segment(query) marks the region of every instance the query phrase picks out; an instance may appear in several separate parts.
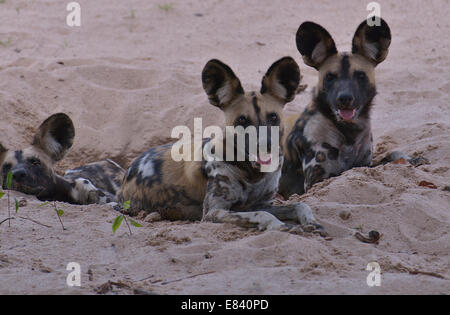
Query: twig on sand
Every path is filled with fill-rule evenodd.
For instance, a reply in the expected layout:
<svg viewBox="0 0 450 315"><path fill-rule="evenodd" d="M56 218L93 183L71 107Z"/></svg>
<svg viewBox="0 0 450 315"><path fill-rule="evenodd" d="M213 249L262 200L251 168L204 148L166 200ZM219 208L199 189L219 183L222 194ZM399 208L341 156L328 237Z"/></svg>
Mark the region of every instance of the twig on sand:
<svg viewBox="0 0 450 315"><path fill-rule="evenodd" d="M130 284L120 281L116 282L112 281L109 280L109 281L94 289L98 294L105 294L112 291L113 290L113 286L124 289L128 289L132 290L134 295L158 295L155 292L142 289L138 288L135 287Z"/></svg>
<svg viewBox="0 0 450 315"><path fill-rule="evenodd" d="M133 281L135 282L139 282L147 280L154 277L154 275L151 275L147 277L139 280Z"/></svg>
<svg viewBox="0 0 450 315"><path fill-rule="evenodd" d="M210 272L206 272L197 274L182 278L171 280L165 281L161 283L161 285L165 285L170 283L177 282L187 279L193 278L199 276L208 274L215 273L215 271L208 271Z"/></svg>
<svg viewBox="0 0 450 315"><path fill-rule="evenodd" d="M413 270L408 270L409 273L413 275L421 274L422 275L426 275L439 278L442 279L446 279L445 277L437 273L433 272L420 271L420 270L415 269Z"/></svg>
<svg viewBox="0 0 450 315"><path fill-rule="evenodd" d="M39 225L49 228L51 228L53 227L45 224L44 224L32 219L26 217L18 216L20 218L26 220L28 220Z"/></svg>
<svg viewBox="0 0 450 315"><path fill-rule="evenodd" d="M4 220L0 222L0 225L7 221L9 221L15 218L8 218L4 219Z"/></svg>
<svg viewBox="0 0 450 315"><path fill-rule="evenodd" d="M397 268L400 270L408 273L414 275L425 275L434 277L442 279L446 279L445 277L437 273L433 272L423 271L416 269L412 269L408 267L401 265Z"/></svg>

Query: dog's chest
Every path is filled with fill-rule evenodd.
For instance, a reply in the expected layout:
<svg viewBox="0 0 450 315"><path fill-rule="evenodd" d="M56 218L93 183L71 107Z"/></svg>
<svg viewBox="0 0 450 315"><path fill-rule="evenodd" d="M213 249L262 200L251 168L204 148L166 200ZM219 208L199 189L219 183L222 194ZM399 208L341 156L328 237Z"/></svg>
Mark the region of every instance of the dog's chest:
<svg viewBox="0 0 450 315"><path fill-rule="evenodd" d="M352 145L342 144L339 149L339 154L338 163L341 169L344 171L353 167L369 165L372 157L372 143L370 140L370 134L368 134L363 138L359 142Z"/></svg>
<svg viewBox="0 0 450 315"><path fill-rule="evenodd" d="M273 199L278 189L278 185L281 171L277 171L275 172L269 173L264 176L263 179L255 183L250 183L246 182L246 187L243 187L242 192L242 200L246 202L246 204L252 205L256 204L260 204Z"/></svg>
<svg viewBox="0 0 450 315"><path fill-rule="evenodd" d="M313 153L311 153L314 157L311 162L306 163L305 168L311 165L320 164L327 175L337 175L353 167L364 166L369 166L372 159L373 147L371 130L369 120L363 129L350 141L331 122L325 119L322 115L318 114L313 117L308 123L305 133L306 139L310 141Z"/></svg>
<svg viewBox="0 0 450 315"><path fill-rule="evenodd" d="M281 167L277 171L271 172L263 173L260 179L254 180L247 178L239 169L234 166L227 166L222 162L207 162L206 169L209 169L208 176L212 178L220 178L220 186L227 188L223 190L229 194L228 198L233 200L233 210L239 210L244 211L249 209L258 204L263 204L272 201L278 189L278 185L281 174Z"/></svg>

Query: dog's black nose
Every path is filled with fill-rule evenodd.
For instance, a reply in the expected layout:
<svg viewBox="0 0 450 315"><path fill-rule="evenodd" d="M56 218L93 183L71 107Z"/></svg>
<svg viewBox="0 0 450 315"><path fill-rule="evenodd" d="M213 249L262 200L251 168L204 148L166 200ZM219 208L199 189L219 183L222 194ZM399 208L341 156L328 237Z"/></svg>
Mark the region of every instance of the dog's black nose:
<svg viewBox="0 0 450 315"><path fill-rule="evenodd" d="M21 181L22 180L26 177L26 173L25 169L21 168L19 169L13 170L13 179L17 181Z"/></svg>
<svg viewBox="0 0 450 315"><path fill-rule="evenodd" d="M352 94L348 93L339 93L337 97L337 101L339 106L345 107L349 107L353 104L354 98Z"/></svg>

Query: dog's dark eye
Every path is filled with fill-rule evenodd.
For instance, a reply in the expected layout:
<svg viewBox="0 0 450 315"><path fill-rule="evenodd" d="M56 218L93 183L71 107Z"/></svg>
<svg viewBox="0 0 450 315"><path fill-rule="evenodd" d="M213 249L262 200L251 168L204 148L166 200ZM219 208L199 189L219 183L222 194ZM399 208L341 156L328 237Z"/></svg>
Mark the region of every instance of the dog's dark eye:
<svg viewBox="0 0 450 315"><path fill-rule="evenodd" d="M365 82L367 79L367 77L365 73L361 71L356 71L354 75L355 75L356 79L361 82Z"/></svg>
<svg viewBox="0 0 450 315"><path fill-rule="evenodd" d="M245 126L249 125L249 120L248 118L244 116L241 116L237 118L235 124L237 126Z"/></svg>
<svg viewBox="0 0 450 315"><path fill-rule="evenodd" d="M324 79L325 82L330 83L334 81L337 77L337 75L332 73L327 73Z"/></svg>
<svg viewBox="0 0 450 315"><path fill-rule="evenodd" d="M268 123L269 122L273 124L275 124L279 122L279 118L277 114L275 113L269 113L267 116Z"/></svg>

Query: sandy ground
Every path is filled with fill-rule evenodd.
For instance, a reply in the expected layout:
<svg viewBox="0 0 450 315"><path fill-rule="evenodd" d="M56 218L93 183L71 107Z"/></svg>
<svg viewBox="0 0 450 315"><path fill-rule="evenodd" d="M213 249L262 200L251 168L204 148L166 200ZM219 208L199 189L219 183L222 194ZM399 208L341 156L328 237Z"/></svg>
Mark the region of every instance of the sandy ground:
<svg viewBox="0 0 450 315"><path fill-rule="evenodd" d="M221 224L174 222L145 222L129 236L125 224L113 235L110 224L118 213L106 206L80 206L57 204L66 211L62 219L67 230L63 231L51 206L38 208L40 203L35 198L12 192L11 196L28 200L8 227L6 222L0 225L0 293L65 293L69 294L132 293L137 289L163 294L426 294L450 294L450 193L442 189L450 183L450 74L449 1L428 1L426 6L420 1L380 1L382 15L391 27L393 39L387 60L377 67L378 91L372 117L377 156L394 149L429 158L430 164L414 168L404 165L385 165L373 169L357 168L319 184L299 199L310 204L319 220L330 231L333 241L306 234L302 236L273 231L261 233ZM62 111L70 115L76 126L76 138L71 153L56 166L59 171L106 157L113 158L126 167L132 160L151 146L170 142L170 130L177 125L193 125L193 117L203 117L205 125L222 123L220 111L209 105L201 85L200 72L210 58L221 59L233 68L247 89L257 89L262 76L271 63L282 56L291 55L299 62L308 90L285 108L287 113L300 112L310 99L309 93L317 80L315 71L303 64L295 46L295 32L302 21L311 20L320 23L330 31L340 49L348 50L356 27L367 16L366 3L359 1L194 0L169 2L140 0L125 1L81 0L83 26L73 29L66 25L66 1L7 0L0 3L0 141L9 148L20 148L29 143L36 127L50 114ZM66 284L68 262L79 262L82 273L81 288L69 288ZM351 235L355 229L376 230L383 234L379 244L363 244ZM382 271L380 287L368 287L366 265L371 261L379 262ZM0 200L0 221L7 217L7 199ZM436 189L418 186L424 180L435 183ZM348 220L341 219L339 213L345 210L352 214ZM116 284L108 289L108 280Z"/></svg>

